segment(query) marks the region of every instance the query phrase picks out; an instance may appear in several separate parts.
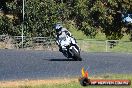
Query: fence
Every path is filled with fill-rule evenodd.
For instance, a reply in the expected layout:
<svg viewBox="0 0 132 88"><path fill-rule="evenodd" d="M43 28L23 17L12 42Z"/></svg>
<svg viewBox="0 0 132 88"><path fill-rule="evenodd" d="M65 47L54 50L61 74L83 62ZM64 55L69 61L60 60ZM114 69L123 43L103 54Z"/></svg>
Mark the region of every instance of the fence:
<svg viewBox="0 0 132 88"><path fill-rule="evenodd" d="M80 40L78 39L77 41L82 51L91 52L126 52L131 53L132 51L132 42L128 41L111 40L102 41L96 40ZM55 43L55 40L48 37L28 37L24 36L24 44L23 42L24 49L28 49L43 50L54 50L54 51L58 50L58 48ZM22 37L20 36L16 36L12 37L5 35L1 35L0 38L0 48L16 49L21 49L22 47Z"/></svg>
<svg viewBox="0 0 132 88"><path fill-rule="evenodd" d="M132 53L132 42L128 41L113 40L100 41L98 40L78 40L78 43L82 50L82 51L93 52L123 52Z"/></svg>
<svg viewBox="0 0 132 88"><path fill-rule="evenodd" d="M24 40L23 43L23 49L29 49L44 50L48 50L46 49L50 50L54 50L58 48L56 47L54 39L52 39L48 37L28 37L24 36L23 39ZM22 47L22 37L20 36L13 36L13 37L5 35L0 35L0 48L13 49L21 49Z"/></svg>

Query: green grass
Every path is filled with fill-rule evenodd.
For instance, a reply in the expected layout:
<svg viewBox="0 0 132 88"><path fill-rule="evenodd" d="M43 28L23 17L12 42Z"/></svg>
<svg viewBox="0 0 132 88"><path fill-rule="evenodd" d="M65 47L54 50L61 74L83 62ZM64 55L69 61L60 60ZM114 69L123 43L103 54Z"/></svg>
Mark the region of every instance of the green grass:
<svg viewBox="0 0 132 88"><path fill-rule="evenodd" d="M106 41L102 41L92 40L77 40L78 44L80 47L82 51L91 52L106 52ZM107 52L117 52L128 53L132 53L132 42L119 41L116 46L115 46L112 48L110 48L110 46L107 42Z"/></svg>
<svg viewBox="0 0 132 88"><path fill-rule="evenodd" d="M125 43L121 42L119 44L111 49L109 47L109 51L112 52L127 52L132 53L132 42L123 42Z"/></svg>
<svg viewBox="0 0 132 88"><path fill-rule="evenodd" d="M74 38L79 39L88 39L88 38L81 30L77 30L74 25L76 24L72 21L69 21L66 26L66 27L71 33L74 37Z"/></svg>
<svg viewBox="0 0 132 88"><path fill-rule="evenodd" d="M105 41L101 41L87 40L77 40L78 44L80 47L82 51L91 52L105 52L106 46L105 45Z"/></svg>
<svg viewBox="0 0 132 88"><path fill-rule="evenodd" d="M86 36L82 31L76 29L74 25L73 27L74 23L74 21L73 23L72 20L66 28L70 29L69 30L77 40L78 44L80 47L82 51L93 52L106 52L106 43L105 41L107 40L105 34L100 32L94 37L96 38L91 38ZM113 48L109 48L109 46L107 46L108 50L108 52L123 52L132 53L132 41L131 43L129 39L130 37L130 36L126 34L123 35L125 36L121 37L123 38L119 40L119 44Z"/></svg>
<svg viewBox="0 0 132 88"><path fill-rule="evenodd" d="M96 38L92 38L88 36L87 36L80 30L78 30L74 28L70 29L69 30L76 39L87 39L100 40L107 40L104 33L99 32L95 37Z"/></svg>
<svg viewBox="0 0 132 88"><path fill-rule="evenodd" d="M80 31L82 30L77 30L76 26L75 28L75 23L72 21L68 21L70 22L67 22L65 26L72 34L76 39L88 39L101 40L108 40L106 37L106 35L100 31L98 31L98 32L95 37L96 38L92 38L85 35L84 32ZM124 36L119 40L124 41L131 41L129 40L130 36L126 34L124 34Z"/></svg>
<svg viewBox="0 0 132 88"><path fill-rule="evenodd" d="M75 81L71 81L71 83L69 83L63 84L65 83L61 84L49 84L51 85L47 84L34 86L30 85L30 86L25 85L25 86L9 87L5 87L8 88L84 88L84 87L80 85L80 83ZM105 75L95 76L96 80L99 76L100 77L104 79L127 79L132 81L132 74L107 74ZM86 86L85 88L132 88L132 85L128 86ZM91 79L95 78L93 77L89 78ZM4 87L0 87L1 88L6 88Z"/></svg>

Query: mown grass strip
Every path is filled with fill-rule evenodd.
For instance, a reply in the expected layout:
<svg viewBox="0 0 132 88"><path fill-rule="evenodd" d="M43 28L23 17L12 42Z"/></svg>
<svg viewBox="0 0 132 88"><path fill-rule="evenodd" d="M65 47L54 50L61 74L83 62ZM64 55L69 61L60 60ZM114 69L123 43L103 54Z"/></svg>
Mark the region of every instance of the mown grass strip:
<svg viewBox="0 0 132 88"><path fill-rule="evenodd" d="M32 81L28 80L24 81L16 81L16 84L18 85L12 86L7 86L8 85L10 85L6 83L9 83L5 81L5 82L2 83L5 84L7 85L5 86L2 86L0 83L0 88L84 88L83 86L80 85L78 81L78 78L74 78L76 79L60 79L54 80L56 79L50 80L38 80L34 81L36 80ZM132 74L104 74L106 75L101 75L97 76L97 75L89 78L92 79L128 79L132 81ZM128 86L89 86L85 87L86 88L132 88L132 85ZM35 83L36 81L36 85L34 85Z"/></svg>

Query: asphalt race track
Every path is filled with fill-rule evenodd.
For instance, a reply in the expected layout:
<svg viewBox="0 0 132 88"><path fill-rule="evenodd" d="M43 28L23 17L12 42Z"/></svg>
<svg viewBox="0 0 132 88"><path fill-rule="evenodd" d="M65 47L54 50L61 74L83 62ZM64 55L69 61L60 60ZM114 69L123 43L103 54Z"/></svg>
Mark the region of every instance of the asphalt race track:
<svg viewBox="0 0 132 88"><path fill-rule="evenodd" d="M56 77L67 77L80 76L81 74L81 68L83 67L88 70L90 75L95 75L99 74L112 73L128 74L132 73L132 54L114 53L90 53L82 52L81 55L83 57L83 61L74 61L66 59L62 54L58 52L42 51L33 51L15 50L0 50L0 80L7 80L26 79L42 79Z"/></svg>

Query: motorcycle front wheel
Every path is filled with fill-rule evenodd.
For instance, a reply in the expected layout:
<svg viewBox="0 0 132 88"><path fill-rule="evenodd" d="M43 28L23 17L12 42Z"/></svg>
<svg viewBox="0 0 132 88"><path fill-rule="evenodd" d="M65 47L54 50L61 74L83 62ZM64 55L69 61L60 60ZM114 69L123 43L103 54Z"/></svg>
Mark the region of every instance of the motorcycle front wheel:
<svg viewBox="0 0 132 88"><path fill-rule="evenodd" d="M79 52L77 52L73 47L72 50L71 50L73 54L74 54L72 58L76 61L82 61L82 59Z"/></svg>

